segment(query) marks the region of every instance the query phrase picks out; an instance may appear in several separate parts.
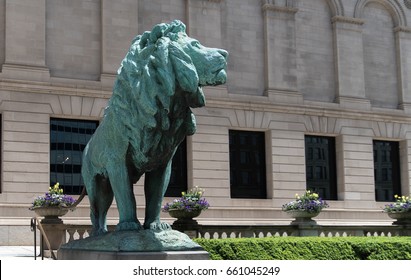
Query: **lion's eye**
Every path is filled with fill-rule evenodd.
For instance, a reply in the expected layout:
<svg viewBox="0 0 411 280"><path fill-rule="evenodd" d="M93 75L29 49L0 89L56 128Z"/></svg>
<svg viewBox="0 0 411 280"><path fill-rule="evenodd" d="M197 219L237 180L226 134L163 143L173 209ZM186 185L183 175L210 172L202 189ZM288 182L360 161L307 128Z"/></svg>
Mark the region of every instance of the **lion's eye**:
<svg viewBox="0 0 411 280"><path fill-rule="evenodd" d="M194 48L195 47L199 48L200 46L200 45L199 41L192 41L191 44Z"/></svg>

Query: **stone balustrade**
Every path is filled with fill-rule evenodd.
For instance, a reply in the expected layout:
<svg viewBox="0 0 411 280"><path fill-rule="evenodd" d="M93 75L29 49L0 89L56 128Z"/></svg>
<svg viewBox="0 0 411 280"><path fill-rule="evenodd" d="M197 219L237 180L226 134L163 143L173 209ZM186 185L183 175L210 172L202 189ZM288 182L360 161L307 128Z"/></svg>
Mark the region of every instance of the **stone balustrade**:
<svg viewBox="0 0 411 280"><path fill-rule="evenodd" d="M385 236L389 237L394 236L411 236L411 224L401 225L329 225L307 224L276 225L204 225L198 224L194 226L182 228L173 224L173 228L185 233L191 238L221 239L226 238L251 238L274 237L303 236L334 237L344 237L351 236L370 237ZM50 225L42 226L42 230L41 234L45 233L46 237L41 239L47 242L41 246L41 256L50 257L51 252L57 253L57 248L61 246L55 243L52 247L49 240L55 240L56 236L64 243L88 237L91 231L91 225L77 224L64 224L51 225L52 229L50 232ZM36 233L35 228L40 229L40 225L32 220L32 228L36 238ZM109 224L108 231L115 231L115 226ZM47 247L51 246L52 250Z"/></svg>
<svg viewBox="0 0 411 280"><path fill-rule="evenodd" d="M403 225L390 225L384 226L362 225L262 225L258 226L210 225L198 225L197 228L178 229L184 232L192 238L220 239L225 238L240 238L255 237L253 238L276 236L276 237L299 236L339 237L352 236L363 236L367 237L374 236L411 236L411 226ZM66 242L74 240L86 238L89 234L92 226L86 225L64 224L66 232ZM109 231L115 230L115 226L109 226Z"/></svg>

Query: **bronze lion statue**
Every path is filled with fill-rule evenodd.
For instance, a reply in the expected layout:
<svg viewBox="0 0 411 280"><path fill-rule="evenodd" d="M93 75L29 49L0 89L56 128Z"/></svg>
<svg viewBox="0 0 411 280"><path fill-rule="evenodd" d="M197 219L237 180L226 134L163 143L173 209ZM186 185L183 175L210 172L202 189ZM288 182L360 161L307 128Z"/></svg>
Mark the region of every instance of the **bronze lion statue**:
<svg viewBox="0 0 411 280"><path fill-rule="evenodd" d="M222 84L226 82L226 61L228 54L225 50L205 47L196 40L187 36L183 22L176 20L168 24L159 24L153 27L152 31L148 31L134 39L128 52L122 62L113 89L113 93L105 110L103 119L83 152L82 175L90 202L90 216L93 227L91 235L98 235L107 232L106 217L109 208L115 197L119 213L119 221L116 230L137 230L141 229L164 230L171 229L170 225L160 222L160 216L162 201L170 179L172 158L178 146L186 136L194 134L196 130L195 118L190 108L205 106L205 99L201 86ZM132 185L137 182L144 173L145 177L144 187L146 206L144 225L137 220L136 203Z"/></svg>

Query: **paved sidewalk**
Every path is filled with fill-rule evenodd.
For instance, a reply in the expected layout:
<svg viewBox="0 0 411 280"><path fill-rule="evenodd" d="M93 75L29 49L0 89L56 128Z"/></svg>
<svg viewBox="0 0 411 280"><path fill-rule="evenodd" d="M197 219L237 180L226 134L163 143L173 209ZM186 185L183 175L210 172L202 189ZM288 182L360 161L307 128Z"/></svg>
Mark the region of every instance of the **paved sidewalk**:
<svg viewBox="0 0 411 280"><path fill-rule="evenodd" d="M0 246L0 259L9 258L32 258L34 261L34 246ZM40 252L40 249L38 246L36 252L38 256ZM36 258L41 260L41 257Z"/></svg>

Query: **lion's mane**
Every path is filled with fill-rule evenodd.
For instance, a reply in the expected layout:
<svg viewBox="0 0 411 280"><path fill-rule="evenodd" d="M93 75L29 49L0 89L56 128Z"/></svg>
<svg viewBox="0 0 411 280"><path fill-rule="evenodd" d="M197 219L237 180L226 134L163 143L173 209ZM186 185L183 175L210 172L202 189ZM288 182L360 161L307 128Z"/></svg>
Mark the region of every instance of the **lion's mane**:
<svg viewBox="0 0 411 280"><path fill-rule="evenodd" d="M184 51L181 44L186 36L184 23L175 21L170 24L160 24L155 26L151 32L148 31L134 39L128 52L121 64L113 90L113 94L105 111L105 116L110 114L116 118L127 128L125 137L129 139L132 149L133 159L150 158L150 153L161 153L163 143L168 133L180 141L187 135L195 134L196 126L195 118L189 107L200 107L205 105L204 95L199 87L199 78L191 59Z"/></svg>

